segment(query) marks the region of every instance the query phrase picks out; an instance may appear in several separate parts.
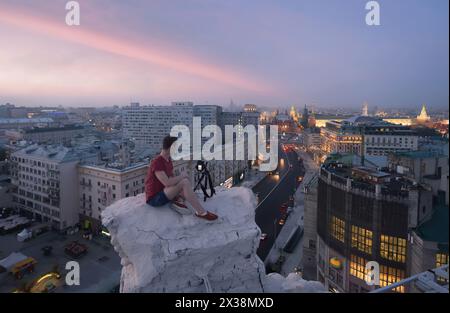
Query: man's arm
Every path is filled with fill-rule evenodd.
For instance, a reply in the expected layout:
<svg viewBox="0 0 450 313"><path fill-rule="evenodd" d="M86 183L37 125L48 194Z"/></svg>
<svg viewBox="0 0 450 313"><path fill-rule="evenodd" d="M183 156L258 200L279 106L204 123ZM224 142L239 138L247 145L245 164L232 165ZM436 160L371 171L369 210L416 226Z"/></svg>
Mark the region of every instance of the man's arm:
<svg viewBox="0 0 450 313"><path fill-rule="evenodd" d="M169 178L165 172L163 171L155 171L155 175L160 182L166 187L169 187L175 185L179 182L184 178L187 178L187 176L183 175L171 177Z"/></svg>

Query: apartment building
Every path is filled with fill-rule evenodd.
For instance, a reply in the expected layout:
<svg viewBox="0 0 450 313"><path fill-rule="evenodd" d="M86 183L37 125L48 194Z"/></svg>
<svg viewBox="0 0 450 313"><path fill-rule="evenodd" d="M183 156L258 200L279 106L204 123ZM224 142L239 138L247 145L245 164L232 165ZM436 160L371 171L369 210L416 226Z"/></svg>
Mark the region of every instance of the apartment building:
<svg viewBox="0 0 450 313"><path fill-rule="evenodd" d="M84 222L88 221L93 230L97 231L101 229L101 212L108 206L117 200L137 195L145 191L145 179L147 172L148 162L130 165L126 167L122 166L116 166L80 164L77 169L77 178L79 194L79 200L78 198L80 220Z"/></svg>
<svg viewBox="0 0 450 313"><path fill-rule="evenodd" d="M77 169L78 163L82 160L88 160L92 162L97 159L97 154L93 151L79 151L59 145L55 146L44 146L35 144L14 152L11 157L11 182L14 186L13 193L13 202L20 212L40 222L46 222L51 223L54 228L61 230L74 225L78 222L78 206L79 202L78 198Z"/></svg>
<svg viewBox="0 0 450 313"><path fill-rule="evenodd" d="M155 155L160 151L162 143L164 137L168 135L174 125L187 125L192 131L192 126L194 111L194 107L192 102L175 102L170 106L142 106L137 103L124 108L122 117L123 139L130 139L134 141L137 149L142 148L149 149L149 155Z"/></svg>
<svg viewBox="0 0 450 313"><path fill-rule="evenodd" d="M243 127L250 125L259 126L259 114L256 110L256 106L252 105L247 105L243 112L224 112L221 106L213 105L195 105L191 102L174 102L169 106L142 106L137 103L133 103L129 106L123 109L122 123L123 125L123 138L135 141L137 150L147 150L146 152L150 157L160 152L163 137L168 135L174 125L186 125L190 130L192 135L193 117L200 117L202 130L206 125L218 125L222 131L223 140L225 140L225 125L240 126L237 131L239 135L243 134ZM204 137L202 144L208 139Z"/></svg>
<svg viewBox="0 0 450 313"><path fill-rule="evenodd" d="M365 155L381 156L385 156L391 153L414 151L418 150L419 138L415 132L407 126L396 125L385 123L378 125L369 125L364 128L364 151Z"/></svg>

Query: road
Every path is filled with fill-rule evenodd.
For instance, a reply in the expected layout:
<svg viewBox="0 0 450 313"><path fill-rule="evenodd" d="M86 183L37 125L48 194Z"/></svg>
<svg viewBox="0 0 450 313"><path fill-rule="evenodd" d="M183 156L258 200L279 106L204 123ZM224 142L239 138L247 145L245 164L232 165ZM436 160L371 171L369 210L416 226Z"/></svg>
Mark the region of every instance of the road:
<svg viewBox="0 0 450 313"><path fill-rule="evenodd" d="M285 153L280 147L279 162L279 175L269 175L265 178L253 188L254 192L259 194L260 203L256 209L255 218L256 223L260 227L262 232L268 235L266 239L260 243L257 253L259 257L264 261L273 245L278 234L282 227L278 223L281 217L280 207L284 202L288 201L289 197L295 193L297 184L297 177L304 174L303 168L300 164L296 152L291 152ZM291 163L292 168L288 167Z"/></svg>

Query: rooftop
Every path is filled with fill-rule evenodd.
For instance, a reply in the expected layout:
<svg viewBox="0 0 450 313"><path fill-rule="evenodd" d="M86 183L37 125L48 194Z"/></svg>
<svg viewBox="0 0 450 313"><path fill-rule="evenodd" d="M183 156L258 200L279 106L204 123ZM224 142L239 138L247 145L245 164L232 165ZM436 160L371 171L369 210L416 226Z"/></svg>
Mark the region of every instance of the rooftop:
<svg viewBox="0 0 450 313"><path fill-rule="evenodd" d="M399 200L407 198L410 190L418 188L417 183L393 172L381 171L375 168L347 163L343 163L339 161L330 161L323 164L321 171L321 175L325 180L330 172L332 182L342 185L344 189L347 183L347 179L351 179L351 185L352 189L363 190L361 191L376 193L376 185L381 185L381 194L385 196L394 197Z"/></svg>
<svg viewBox="0 0 450 313"><path fill-rule="evenodd" d="M13 156L31 157L59 162L60 163L73 161L85 158L92 156L95 152L88 149L84 149L84 150L69 148L62 145L45 145L33 144L25 148L17 151L13 153Z"/></svg>
<svg viewBox="0 0 450 313"><path fill-rule="evenodd" d="M148 167L148 163L146 162L140 162L127 166L123 166L122 164L118 163L103 164L99 165L85 164L81 165L83 168L97 170L114 173L117 174L123 173L134 170L139 169L144 167Z"/></svg>
<svg viewBox="0 0 450 313"><path fill-rule="evenodd" d="M381 119L382 118L367 116L354 116L343 121L352 124L358 124L356 125L363 124L365 125L370 124L368 125L377 124L389 124Z"/></svg>
<svg viewBox="0 0 450 313"><path fill-rule="evenodd" d="M446 244L446 250L444 246L443 248L448 252L449 231L449 207L444 205L439 205L434 208L434 212L431 219L419 226L416 231L419 236L426 241L430 241L437 242L442 244Z"/></svg>
<svg viewBox="0 0 450 313"><path fill-rule="evenodd" d="M395 156L401 157L405 157L415 159L434 158L442 155L439 151L427 150L419 150L417 151L401 152L395 153Z"/></svg>
<svg viewBox="0 0 450 313"><path fill-rule="evenodd" d="M15 124L20 123L18 124L37 123L50 123L54 122L53 119L49 118L0 118L0 124Z"/></svg>
<svg viewBox="0 0 450 313"><path fill-rule="evenodd" d="M25 133L30 134L35 133L54 132L61 131L80 130L84 129L84 126L68 125L67 126L61 127L51 127L37 128L29 129L25 130Z"/></svg>

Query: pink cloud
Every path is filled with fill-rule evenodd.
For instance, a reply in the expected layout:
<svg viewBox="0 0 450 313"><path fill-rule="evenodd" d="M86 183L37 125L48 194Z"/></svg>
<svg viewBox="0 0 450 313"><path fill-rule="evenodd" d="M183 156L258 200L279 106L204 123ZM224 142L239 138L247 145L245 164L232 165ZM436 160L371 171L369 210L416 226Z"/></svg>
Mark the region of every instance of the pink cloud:
<svg viewBox="0 0 450 313"><path fill-rule="evenodd" d="M64 41L78 44L101 51L145 62L146 63L204 78L252 92L257 92L267 94L271 92L271 88L264 83L250 78L246 75L228 69L223 66L219 66L205 63L188 56L158 46L156 43L149 43L148 41L144 44L128 41L121 38L115 38L111 36L84 28L83 25L76 27L69 27L63 21L57 22L47 18L37 17L27 12L15 9L2 7L0 11L0 22L13 27L17 27L26 30L55 38Z"/></svg>

